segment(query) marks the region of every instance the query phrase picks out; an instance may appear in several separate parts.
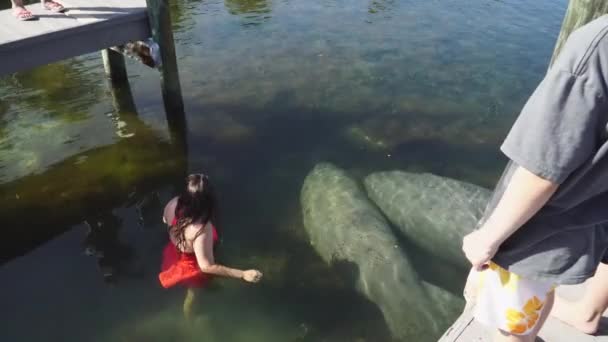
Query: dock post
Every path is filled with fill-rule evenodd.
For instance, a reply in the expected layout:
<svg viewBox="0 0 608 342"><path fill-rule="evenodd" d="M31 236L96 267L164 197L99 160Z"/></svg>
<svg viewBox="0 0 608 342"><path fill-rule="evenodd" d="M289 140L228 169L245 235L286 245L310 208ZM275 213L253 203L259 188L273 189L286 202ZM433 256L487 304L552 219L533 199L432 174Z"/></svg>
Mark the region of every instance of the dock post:
<svg viewBox="0 0 608 342"><path fill-rule="evenodd" d="M570 34L578 28L603 15L608 13L608 1L604 0L570 0L562 25L559 36L557 40L553 55L550 64L554 62Z"/></svg>
<svg viewBox="0 0 608 342"><path fill-rule="evenodd" d="M186 126L184 108L176 58L168 0L146 0L148 9L148 15L153 39L159 46L160 57L162 65L160 66L161 78L161 86L168 125L171 133L181 135L185 138L185 130Z"/></svg>
<svg viewBox="0 0 608 342"><path fill-rule="evenodd" d="M128 80L125 63L124 56L117 52L110 49L105 49L101 51L105 72L107 76L112 82L122 82Z"/></svg>

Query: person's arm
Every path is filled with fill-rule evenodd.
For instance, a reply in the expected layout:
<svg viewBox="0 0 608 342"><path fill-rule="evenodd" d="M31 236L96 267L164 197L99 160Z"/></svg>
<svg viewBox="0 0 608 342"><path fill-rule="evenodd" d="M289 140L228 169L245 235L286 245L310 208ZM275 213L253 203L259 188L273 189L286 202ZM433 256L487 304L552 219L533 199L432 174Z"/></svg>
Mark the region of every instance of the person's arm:
<svg viewBox="0 0 608 342"><path fill-rule="evenodd" d="M163 215L162 219L165 224L170 225L173 220L175 216L175 210L177 205L178 199L178 197L175 197L169 201L166 205L163 211Z"/></svg>
<svg viewBox="0 0 608 342"><path fill-rule="evenodd" d="M502 243L523 225L545 205L558 188L558 184L542 178L522 167L517 167L509 183L496 207L488 219L480 229L466 236L463 241L463 250L474 268L480 269L492 258Z"/></svg>
<svg viewBox="0 0 608 342"><path fill-rule="evenodd" d="M502 197L497 206L484 225L484 226L493 228L487 231L488 237L494 244L499 245L503 242L524 224L544 206L559 187L559 185L548 180L542 178L522 167L517 167Z"/></svg>
<svg viewBox="0 0 608 342"><path fill-rule="evenodd" d="M581 58L590 61L600 60L597 55L601 49L589 50L581 49L579 40L569 40L561 53L525 105L502 145L501 150L519 169L515 171L497 206L481 229L467 235L463 241L463 249L467 257L474 267L478 269L492 258L502 243L542 208L556 191L559 184L563 183L578 169L592 161L598 147L598 142L604 140L603 136L607 120L608 105L606 91L601 85L605 84L604 75L594 67L588 67L586 72L581 72ZM523 232L517 232L525 239L525 227Z"/></svg>
<svg viewBox="0 0 608 342"><path fill-rule="evenodd" d="M213 234L209 226L206 226L204 232L197 237L194 241L193 246L197 260L197 262L202 272L219 276L242 279L248 282L256 282L260 280L262 275L258 270L246 270L246 271L228 267L215 263L213 253Z"/></svg>

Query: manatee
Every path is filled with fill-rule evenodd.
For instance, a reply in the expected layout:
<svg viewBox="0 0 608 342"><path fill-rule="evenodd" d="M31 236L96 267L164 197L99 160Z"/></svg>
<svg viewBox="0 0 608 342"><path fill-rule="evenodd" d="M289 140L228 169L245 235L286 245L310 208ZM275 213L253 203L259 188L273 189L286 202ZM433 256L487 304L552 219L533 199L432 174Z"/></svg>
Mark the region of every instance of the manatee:
<svg viewBox="0 0 608 342"><path fill-rule="evenodd" d="M346 264L356 265L355 285L356 289L379 307L394 337L409 341L427 340L430 336L437 335L453 320L461 303L454 296L435 286L432 290L421 281L400 246L387 221L366 196L361 187L343 171L328 163L322 163L317 165L305 179L301 194L304 225L314 248L326 263L337 265ZM447 303L436 303L434 296L438 294Z"/></svg>
<svg viewBox="0 0 608 342"><path fill-rule="evenodd" d="M410 240L444 260L463 267L468 265L461 249L461 242L463 237L474 229L482 216L491 194L489 190L467 183L426 173L418 174L399 171L373 173L365 179L364 183L369 197L381 210L392 223Z"/></svg>

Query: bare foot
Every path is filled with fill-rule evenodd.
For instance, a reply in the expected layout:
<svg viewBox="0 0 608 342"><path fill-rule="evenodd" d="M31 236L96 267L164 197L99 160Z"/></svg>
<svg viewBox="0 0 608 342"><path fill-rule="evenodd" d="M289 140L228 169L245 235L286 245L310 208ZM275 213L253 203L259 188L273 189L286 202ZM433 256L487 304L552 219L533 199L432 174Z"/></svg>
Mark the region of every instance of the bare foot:
<svg viewBox="0 0 608 342"><path fill-rule="evenodd" d="M596 333L598 329L601 316L601 313L597 314L590 312L591 308L584 309L580 307L580 304L576 302L570 302L561 298L556 295L554 304L550 315L553 317L573 327L579 331L586 334L592 335Z"/></svg>

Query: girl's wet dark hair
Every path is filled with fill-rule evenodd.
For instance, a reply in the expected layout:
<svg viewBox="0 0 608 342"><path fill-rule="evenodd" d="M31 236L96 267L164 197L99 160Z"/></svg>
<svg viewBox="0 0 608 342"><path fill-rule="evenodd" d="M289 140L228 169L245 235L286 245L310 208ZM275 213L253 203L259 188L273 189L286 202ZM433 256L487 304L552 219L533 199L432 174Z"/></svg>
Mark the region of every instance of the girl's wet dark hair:
<svg viewBox="0 0 608 342"><path fill-rule="evenodd" d="M203 174L192 174L187 177L187 183L184 191L179 196L175 211L175 216L177 220L176 224L170 228L175 235L177 244L180 249L184 248L186 243L185 232L186 227L193 223L200 223L203 227L214 218L216 207L216 203L208 177ZM203 230L201 227L196 233L195 238L202 234Z"/></svg>

